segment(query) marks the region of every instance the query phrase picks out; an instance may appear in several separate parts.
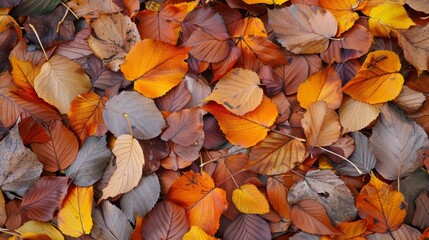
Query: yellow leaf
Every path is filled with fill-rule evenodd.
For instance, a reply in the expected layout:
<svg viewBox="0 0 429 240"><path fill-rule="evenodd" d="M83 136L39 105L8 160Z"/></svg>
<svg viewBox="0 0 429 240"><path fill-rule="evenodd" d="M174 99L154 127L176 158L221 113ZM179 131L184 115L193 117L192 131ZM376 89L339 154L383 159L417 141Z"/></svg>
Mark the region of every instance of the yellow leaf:
<svg viewBox="0 0 429 240"><path fill-rule="evenodd" d="M351 28L354 25L355 21L359 19L359 16L356 10L360 10L366 3L366 1L358 0L319 0L319 5L324 8L329 10L333 14L336 19L338 23L338 30L336 35L339 36L344 32Z"/></svg>
<svg viewBox="0 0 429 240"><path fill-rule="evenodd" d="M307 138L307 146L325 146L329 145L338 140L341 134L341 127L339 123L337 113L333 110L328 108L326 103L323 100L310 104L310 105L301 122L305 134Z"/></svg>
<svg viewBox="0 0 429 240"><path fill-rule="evenodd" d="M69 112L71 101L80 94L88 92L92 86L89 78L83 70L80 65L67 58L60 55L55 55L50 60L43 64L40 72L34 80L34 84L35 90L39 96L47 102L56 107L61 113L66 114Z"/></svg>
<svg viewBox="0 0 429 240"><path fill-rule="evenodd" d="M274 122L278 114L278 111L274 103L267 97L263 97L261 104L254 110L242 116L237 116L230 112L221 105L214 102L210 102L203 107L203 109L213 114L218 121L222 132L225 133L227 140L236 145L240 145L244 147L249 147L254 145L265 138L269 129Z"/></svg>
<svg viewBox="0 0 429 240"><path fill-rule="evenodd" d="M301 83L298 89L297 99L300 103L301 107L307 109L311 103L318 101L325 101L329 109L335 109L339 107L341 103L342 99L341 84L341 80L339 76L335 70L329 66L328 67L311 75L305 82Z"/></svg>
<svg viewBox="0 0 429 240"><path fill-rule="evenodd" d="M109 197L113 197L119 194L127 192L131 190L138 185L139 180L141 179L143 167L145 161L142 148L137 140L133 136L126 134L124 134L119 136L116 140L112 151L116 158L116 168L109 180L108 184L103 190L103 195L100 200L105 199Z"/></svg>
<svg viewBox="0 0 429 240"><path fill-rule="evenodd" d="M197 240L195 239L202 240L213 240L218 239L214 237L209 235L197 226L192 226L190 230L183 236L183 240Z"/></svg>
<svg viewBox="0 0 429 240"><path fill-rule="evenodd" d="M93 223L91 215L92 211L93 191L93 187L91 186L86 188L73 185L69 188L68 193L63 202L62 207L58 213L58 226L62 233L74 237L79 237L84 234L90 234Z"/></svg>
<svg viewBox="0 0 429 240"><path fill-rule="evenodd" d="M339 109L339 118L341 125L343 128L342 134L343 133L358 131L368 126L371 122L377 118L381 110L382 104L370 104L363 102L355 100L347 96L344 99Z"/></svg>
<svg viewBox="0 0 429 240"><path fill-rule="evenodd" d="M49 236L51 239L56 240L64 240L64 236L54 227L51 224L32 220L25 223L15 231L20 232L22 236L28 233L29 235L42 234Z"/></svg>
<svg viewBox="0 0 429 240"><path fill-rule="evenodd" d="M235 68L218 81L213 91L204 101L208 101L213 100L222 105L234 114L241 116L253 110L261 103L263 95L263 90L259 88L260 80L258 75L254 71L239 68Z"/></svg>
<svg viewBox="0 0 429 240"><path fill-rule="evenodd" d="M10 55L10 62L12 66L12 74L14 82L16 85L24 89L29 89L33 90L35 77L39 74L40 70L40 68L29 61L22 61L17 58L13 55Z"/></svg>
<svg viewBox="0 0 429 240"><path fill-rule="evenodd" d="M382 37L389 37L390 29L407 29L411 26L416 25L409 17L404 7L400 4L387 2L379 5L373 8L370 13L369 25L369 29L371 33L375 36Z"/></svg>
<svg viewBox="0 0 429 240"><path fill-rule="evenodd" d="M164 42L147 39L139 42L129 51L125 58L125 63L120 66L121 71L124 73L125 78L131 81L135 81L134 86L135 90L150 98L155 98L163 95L182 81L188 69L187 64L184 60L188 57L188 49L175 46Z"/></svg>
<svg viewBox="0 0 429 240"><path fill-rule="evenodd" d="M282 5L284 3L288 1L289 0L243 0L245 3L250 4L261 4L278 5Z"/></svg>
<svg viewBox="0 0 429 240"><path fill-rule="evenodd" d="M234 190L232 194L232 200L234 204L239 211L243 213L250 214L263 214L269 212L269 205L267 200L263 194L259 191L255 185L251 184L245 184L240 187Z"/></svg>
<svg viewBox="0 0 429 240"><path fill-rule="evenodd" d="M392 51L382 50L369 53L364 63L356 76L352 79L343 87L343 91L356 100L362 101L371 104L383 103L392 100L398 96L402 88L404 80L403 76L399 72L401 65L398 55Z"/></svg>
<svg viewBox="0 0 429 240"><path fill-rule="evenodd" d="M103 113L104 107L107 101L107 97L102 97L97 94L93 92L90 92L85 94L80 95L72 101L69 113L68 114L70 122L71 127L75 133L80 139L83 142L86 138L86 137L94 135L99 137L103 135L107 132L107 128L104 122Z"/></svg>

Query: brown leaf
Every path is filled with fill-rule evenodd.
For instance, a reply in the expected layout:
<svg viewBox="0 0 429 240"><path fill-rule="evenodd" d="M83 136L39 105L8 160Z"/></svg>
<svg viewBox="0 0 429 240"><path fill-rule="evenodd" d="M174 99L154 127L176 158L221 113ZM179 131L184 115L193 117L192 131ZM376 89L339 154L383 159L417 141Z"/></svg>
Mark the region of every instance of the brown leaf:
<svg viewBox="0 0 429 240"><path fill-rule="evenodd" d="M291 212L291 219L294 224L300 229L306 232L319 235L324 235L339 234L338 230L333 227L327 215L325 210L321 204L314 200L308 199L301 201L292 207Z"/></svg>
<svg viewBox="0 0 429 240"><path fill-rule="evenodd" d="M32 143L31 146L32 150L37 154L38 158L43 164L44 169L51 172L55 172L59 170L63 170L75 161L77 154L79 145L77 139L73 133L60 121L54 121L53 123L45 126L46 130L51 140L45 143Z"/></svg>
<svg viewBox="0 0 429 240"><path fill-rule="evenodd" d="M184 146L188 146L195 143L199 136L202 132L203 128L202 121L202 114L200 109L196 108L186 109L173 113L166 118L166 122L169 127L161 134L161 140L167 141L171 140L177 144Z"/></svg>
<svg viewBox="0 0 429 240"><path fill-rule="evenodd" d="M111 0L74 0L67 2L67 5L74 11L76 15L80 17L93 18L97 18L101 15L99 14L108 13L116 13L121 11L122 9Z"/></svg>
<svg viewBox="0 0 429 240"><path fill-rule="evenodd" d="M271 239L271 232L268 223L264 219L257 215L253 214L240 214L226 229L224 235L224 239L250 239L254 240L259 239Z"/></svg>
<svg viewBox="0 0 429 240"><path fill-rule="evenodd" d="M20 209L22 214L30 219L40 221L48 221L52 219L55 211L61 208L62 201L67 193L67 189L68 177L49 177L43 177L38 180L25 194L22 200Z"/></svg>
<svg viewBox="0 0 429 240"><path fill-rule="evenodd" d="M422 229L429 227L429 195L427 191L421 191L419 195L416 199L415 201L416 205L416 209L415 214L412 220L412 225L420 227Z"/></svg>
<svg viewBox="0 0 429 240"><path fill-rule="evenodd" d="M156 103L158 107L161 111L173 112L177 112L185 107L192 98L191 92L187 89L186 83L185 80L161 97L156 99L155 100Z"/></svg>
<svg viewBox="0 0 429 240"><path fill-rule="evenodd" d="M414 66L418 69L423 70L429 70L429 25L424 26L418 26L411 28L407 30L399 31L396 34L399 44L403 49L406 60L410 62Z"/></svg>

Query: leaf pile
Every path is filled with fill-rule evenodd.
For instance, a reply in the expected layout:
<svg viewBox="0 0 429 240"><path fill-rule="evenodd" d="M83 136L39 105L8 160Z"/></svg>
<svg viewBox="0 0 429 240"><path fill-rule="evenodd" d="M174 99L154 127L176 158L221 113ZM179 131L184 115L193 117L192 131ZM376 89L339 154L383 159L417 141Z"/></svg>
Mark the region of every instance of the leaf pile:
<svg viewBox="0 0 429 240"><path fill-rule="evenodd" d="M429 139L429 4L424 0L390 1L366 0L144 0L7 0L0 3L0 237L7 239L287 239L429 239Z"/></svg>

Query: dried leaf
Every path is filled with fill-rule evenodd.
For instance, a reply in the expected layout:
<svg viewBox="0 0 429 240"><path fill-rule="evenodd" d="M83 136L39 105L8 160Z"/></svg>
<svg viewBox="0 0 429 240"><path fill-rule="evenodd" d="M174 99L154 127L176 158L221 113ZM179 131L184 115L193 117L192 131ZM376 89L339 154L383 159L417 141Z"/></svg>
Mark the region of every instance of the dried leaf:
<svg viewBox="0 0 429 240"><path fill-rule="evenodd" d="M279 41L287 50L297 54L301 54L322 53L327 49L329 42L329 38L334 37L337 31L337 22L334 16L328 11L318 6L311 6L300 4L295 4L281 9L268 10L269 24L273 29Z"/></svg>
<svg viewBox="0 0 429 240"><path fill-rule="evenodd" d="M359 16L356 10L360 10L362 8L366 5L366 1L356 0L350 0L346 1L338 0L320 0L319 3L320 7L324 8L328 10L333 14L336 19L338 23L338 27L337 36L341 35L344 32L348 30L352 27L357 25L354 25L355 21L359 19Z"/></svg>
<svg viewBox="0 0 429 240"><path fill-rule="evenodd" d="M211 236L206 233L201 229L197 226L192 226L190 230L183 236L183 240L191 240L195 239L206 240L216 240L217 238Z"/></svg>
<svg viewBox="0 0 429 240"><path fill-rule="evenodd" d="M422 70L429 70L429 45L428 41L429 37L429 25L424 26L417 26L407 30L398 31L396 35L398 40L398 43L404 51L404 55L406 60L410 62L415 68Z"/></svg>
<svg viewBox="0 0 429 240"><path fill-rule="evenodd" d="M203 130L202 114L200 109L196 108L190 109L184 109L178 112L173 113L166 118L166 122L169 127L161 134L161 139L165 141L171 141L182 146L189 146L195 143L201 134Z"/></svg>
<svg viewBox="0 0 429 240"><path fill-rule="evenodd" d="M122 211L114 205L107 201L103 201L98 207L93 210L92 215L93 220L94 224L91 233L92 238L105 239L130 239L132 228L126 217Z"/></svg>
<svg viewBox="0 0 429 240"><path fill-rule="evenodd" d="M232 196L232 200L235 205L240 212L247 214L263 214L269 212L269 206L268 202L263 194L259 191L255 185L251 184L244 184L238 188L233 191Z"/></svg>
<svg viewBox="0 0 429 240"><path fill-rule="evenodd" d="M403 86L403 87L399 95L395 98L393 102L402 110L407 114L409 114L415 112L421 108L426 99L424 94L420 92L412 90L412 89L407 86Z"/></svg>
<svg viewBox="0 0 429 240"><path fill-rule="evenodd" d="M417 150L426 145L427 135L421 127L413 121L408 120L399 109L386 105L382 108L381 117L373 129L373 133L370 139L372 149L378 160L375 167L378 172L386 179L393 180L409 175L422 164L423 158L418 154Z"/></svg>
<svg viewBox="0 0 429 240"><path fill-rule="evenodd" d="M270 229L268 223L264 219L257 215L251 214L241 214L230 224L227 227L224 234L224 238L227 239L239 240L240 239L256 240L263 239L271 239Z"/></svg>
<svg viewBox="0 0 429 240"><path fill-rule="evenodd" d="M360 217L367 220L368 224L367 226L368 230L375 232L384 233L384 232L397 230L403 222L406 214L406 204L404 200L404 196L399 192L393 189L392 187L381 181L373 174L369 183L363 187L356 200L356 206Z"/></svg>
<svg viewBox="0 0 429 240"><path fill-rule="evenodd" d="M122 210L129 220L134 224L135 222L136 215L143 217L152 210L156 203L159 197L160 193L160 186L158 176L154 174L148 176L142 177L136 187L122 196L120 201L120 205Z"/></svg>
<svg viewBox="0 0 429 240"><path fill-rule="evenodd" d="M372 240L384 240L405 239L418 239L420 235L420 231L406 224L402 224L400 228L394 231L390 231L387 233L375 233L367 236L367 239Z"/></svg>
<svg viewBox="0 0 429 240"><path fill-rule="evenodd" d="M415 214L412 221L412 225L419 227L422 229L429 227L429 196L427 191L422 191L419 195L415 201L416 205L416 209Z"/></svg>
<svg viewBox="0 0 429 240"><path fill-rule="evenodd" d="M409 18L405 9L401 4L394 3L388 2L379 5L372 8L370 12L370 18L368 22L370 31L376 36L388 37L391 28L394 29L407 29L412 26L416 24Z"/></svg>
<svg viewBox="0 0 429 240"><path fill-rule="evenodd" d="M359 101L354 99L350 97L345 97L339 109L339 120L343 129L343 133L352 132L360 130L364 128L377 118L381 111L383 104L371 104L364 102Z"/></svg>
<svg viewBox="0 0 429 240"><path fill-rule="evenodd" d="M40 239L44 240L53 239L64 240L64 237L59 230L58 230L50 224L45 222L40 222L32 220L31 220L22 225L20 228L16 229L19 233L21 233L23 237L27 235L31 236L37 235L32 239ZM47 237L48 238L42 239L44 238L40 236L43 235ZM27 238L30 239L32 238Z"/></svg>
<svg viewBox="0 0 429 240"><path fill-rule="evenodd" d="M100 17L101 14L113 13L117 13L121 11L122 9L115 4L114 1L110 0L73 0L68 2L67 1L67 5L74 11L77 16L81 17L92 18L96 18Z"/></svg>
<svg viewBox="0 0 429 240"><path fill-rule="evenodd" d="M72 185L69 189L67 195L64 200L61 208L57 215L58 221L58 226L62 233L74 237L79 237L84 234L89 234L91 230L93 224L91 214L92 210L93 194L93 190L92 186L88 188L83 188Z"/></svg>
<svg viewBox="0 0 429 240"><path fill-rule="evenodd" d="M68 177L55 177L51 176L49 177L43 177L38 180L29 190L27 190L22 200L21 207L20 205L21 214L29 219L40 221L48 221L52 219L54 215L54 212L61 208L61 204L63 200L67 193Z"/></svg>

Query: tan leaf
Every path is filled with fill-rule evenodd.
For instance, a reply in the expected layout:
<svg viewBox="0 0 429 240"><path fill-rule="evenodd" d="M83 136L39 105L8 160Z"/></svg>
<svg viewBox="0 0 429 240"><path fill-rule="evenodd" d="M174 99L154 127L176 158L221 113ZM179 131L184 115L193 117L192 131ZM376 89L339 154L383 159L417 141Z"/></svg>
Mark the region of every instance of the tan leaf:
<svg viewBox="0 0 429 240"><path fill-rule="evenodd" d="M380 112L383 104L370 104L363 102L355 100L353 98L346 96L340 106L339 111L339 119L341 124L343 128L343 133L351 132L360 130L364 128L369 125L372 121L376 119Z"/></svg>
<svg viewBox="0 0 429 240"><path fill-rule="evenodd" d="M404 55L406 60L410 62L412 65L421 70L429 70L429 25L424 26L417 26L407 30L398 31L396 35L398 40L399 45L401 46L404 51Z"/></svg>
<svg viewBox="0 0 429 240"><path fill-rule="evenodd" d="M420 92L413 90L407 86L403 86L401 91L399 95L393 101L398 107L406 113L408 114L413 113L420 109L425 101L426 99L424 94Z"/></svg>

